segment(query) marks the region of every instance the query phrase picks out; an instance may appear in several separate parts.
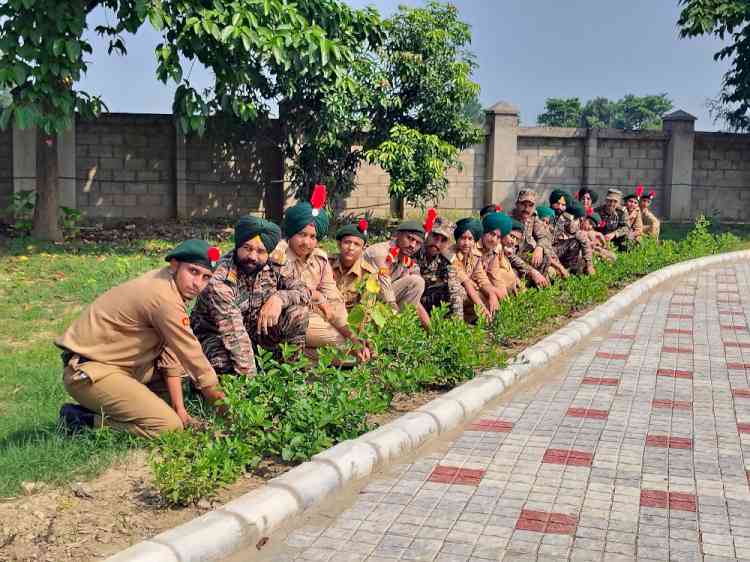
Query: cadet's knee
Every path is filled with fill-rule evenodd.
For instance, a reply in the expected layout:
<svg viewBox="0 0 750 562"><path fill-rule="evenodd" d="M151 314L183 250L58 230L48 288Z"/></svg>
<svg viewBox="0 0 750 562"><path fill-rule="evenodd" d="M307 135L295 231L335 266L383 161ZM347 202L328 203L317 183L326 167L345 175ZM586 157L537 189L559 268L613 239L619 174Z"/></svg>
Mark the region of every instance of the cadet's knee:
<svg viewBox="0 0 750 562"><path fill-rule="evenodd" d="M291 305L284 310L282 321L285 339L294 335L304 334L307 330L309 324L310 310L308 306L304 305Z"/></svg>
<svg viewBox="0 0 750 562"><path fill-rule="evenodd" d="M184 427L181 420L174 411L153 417L136 424L140 430L146 437L153 438L165 433L173 431L182 431Z"/></svg>

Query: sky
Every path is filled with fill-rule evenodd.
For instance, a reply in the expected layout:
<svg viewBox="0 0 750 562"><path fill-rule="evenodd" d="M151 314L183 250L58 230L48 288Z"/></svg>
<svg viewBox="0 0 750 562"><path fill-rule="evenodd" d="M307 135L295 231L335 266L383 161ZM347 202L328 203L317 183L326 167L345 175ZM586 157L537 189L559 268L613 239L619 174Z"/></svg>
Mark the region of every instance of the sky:
<svg viewBox="0 0 750 562"><path fill-rule="evenodd" d="M718 94L727 64L713 61L713 54L724 45L714 38L680 39L676 23L681 9L676 0L454 0L462 19L472 27L472 47L479 65L474 77L481 87L480 100L486 108L501 100L510 102L520 108L522 125L533 126L548 97L579 97L583 102L598 95L617 100L627 94L641 95L667 93L676 107L697 116L697 130L719 130L722 124L714 124L706 107L706 100ZM81 82L82 90L102 96L111 112L170 113L175 85L162 85L155 78L154 48L159 41L159 34L146 25L137 34L126 39L128 56L106 55L107 42L90 32L89 40L95 45L88 72ZM353 7L374 6L385 16L392 14L400 4L421 5L419 0L347 0ZM205 87L211 84L210 72L196 64L189 73L194 86ZM106 15L102 11L91 14L91 30L99 22L105 22Z"/></svg>

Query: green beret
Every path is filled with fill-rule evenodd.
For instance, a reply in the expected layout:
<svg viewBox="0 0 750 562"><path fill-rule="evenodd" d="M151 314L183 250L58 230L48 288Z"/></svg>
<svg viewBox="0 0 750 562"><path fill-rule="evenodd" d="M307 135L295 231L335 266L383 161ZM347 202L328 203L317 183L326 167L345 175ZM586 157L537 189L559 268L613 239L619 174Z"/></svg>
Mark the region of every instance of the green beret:
<svg viewBox="0 0 750 562"><path fill-rule="evenodd" d="M197 239L191 239L183 242L177 246L166 256L165 261L170 261L174 259L180 262L196 264L209 269L213 269L214 264L220 259L220 252L218 248L210 246L206 241Z"/></svg>
<svg viewBox="0 0 750 562"><path fill-rule="evenodd" d="M271 253L276 247L281 237L281 232L279 226L272 222L258 217L248 215L241 218L235 227L235 249L239 248L249 240L259 236L267 252Z"/></svg>
<svg viewBox="0 0 750 562"><path fill-rule="evenodd" d="M485 215L482 220L483 231L486 233L496 230L500 231L501 236L506 236L511 231L511 218L506 213L500 212L492 212Z"/></svg>
<svg viewBox="0 0 750 562"><path fill-rule="evenodd" d="M347 224L340 227L337 231L335 237L337 241L341 241L344 237L349 236L354 236L359 238L367 244L368 238L368 234L365 232L363 232L359 229L357 224Z"/></svg>
<svg viewBox="0 0 750 562"><path fill-rule="evenodd" d="M594 226L597 227L601 221L601 217L598 213L594 212L593 214L589 215L586 216L587 219L594 223Z"/></svg>
<svg viewBox="0 0 750 562"><path fill-rule="evenodd" d="M639 198L639 196L634 193L630 194L628 194L628 195L624 197L624 201L627 201L631 199L635 199L638 200Z"/></svg>
<svg viewBox="0 0 750 562"><path fill-rule="evenodd" d="M539 206L536 210L539 217L543 219L546 218L553 218L555 215L555 211L551 207L545 206Z"/></svg>
<svg viewBox="0 0 750 562"><path fill-rule="evenodd" d="M415 220L405 220L396 228L396 232L408 232L416 234L423 240L425 236L424 226L419 222Z"/></svg>
<svg viewBox="0 0 750 562"><path fill-rule="evenodd" d="M286 239L290 238L311 224L315 224L316 236L319 241L324 238L328 231L329 223L329 218L327 212L323 209L319 210L317 215L313 215L313 208L310 202L300 202L286 210L282 223L282 231Z"/></svg>
<svg viewBox="0 0 750 562"><path fill-rule="evenodd" d="M574 202L567 206L566 211L571 214L574 218L579 219L585 216L586 212L583 206L576 202Z"/></svg>
<svg viewBox="0 0 750 562"><path fill-rule="evenodd" d="M467 231L471 232L475 240L479 240L484 232L482 224L478 219L471 217L461 219L458 221L454 230L454 238L457 242L461 236Z"/></svg>
<svg viewBox="0 0 750 562"><path fill-rule="evenodd" d="M486 215L491 213L500 212L502 211L502 206L494 203L492 203L483 207L480 211L480 218L482 218Z"/></svg>
<svg viewBox="0 0 750 562"><path fill-rule="evenodd" d="M516 219L512 219L511 222L511 231L515 230L523 232L524 231L524 227L522 223Z"/></svg>
<svg viewBox="0 0 750 562"><path fill-rule="evenodd" d="M552 191L549 197L549 201L550 205L557 203L560 199L564 199L566 204L568 204L571 202L571 198L569 194L565 191L561 189L556 189Z"/></svg>
<svg viewBox="0 0 750 562"><path fill-rule="evenodd" d="M577 194L577 198L579 201L582 200L584 195L588 193L591 199L593 205L598 201L598 193L588 188L584 187L585 188L580 189Z"/></svg>

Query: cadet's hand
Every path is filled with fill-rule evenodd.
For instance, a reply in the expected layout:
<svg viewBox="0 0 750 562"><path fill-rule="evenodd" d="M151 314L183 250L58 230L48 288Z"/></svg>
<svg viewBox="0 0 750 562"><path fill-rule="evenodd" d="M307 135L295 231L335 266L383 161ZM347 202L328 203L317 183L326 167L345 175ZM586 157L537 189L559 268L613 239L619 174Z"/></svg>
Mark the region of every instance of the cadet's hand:
<svg viewBox="0 0 750 562"><path fill-rule="evenodd" d="M355 343L360 345L360 348L356 350L356 357L360 363L364 363L370 360L372 356L372 354L366 341L358 338L354 338Z"/></svg>
<svg viewBox="0 0 750 562"><path fill-rule="evenodd" d="M180 419L184 428L190 427L194 425L194 421L192 417L188 413L184 407L174 410Z"/></svg>
<svg viewBox="0 0 750 562"><path fill-rule="evenodd" d="M214 386L201 389L201 392L204 398L213 406L218 410L219 414L223 416L227 414L227 407L223 404L218 404L216 403L226 398L225 394L220 390L218 386Z"/></svg>
<svg viewBox="0 0 750 562"><path fill-rule="evenodd" d="M585 273L588 275L594 275L596 272L595 267L592 265L594 264L586 264L585 269Z"/></svg>
<svg viewBox="0 0 750 562"><path fill-rule="evenodd" d="M537 270L532 270L530 274L532 281L539 287L548 287L549 283L548 279Z"/></svg>
<svg viewBox="0 0 750 562"><path fill-rule="evenodd" d="M609 241L613 240L614 236L614 233L611 233L604 235L604 239L607 241Z"/></svg>
<svg viewBox="0 0 750 562"><path fill-rule="evenodd" d="M262 306L259 313L257 331L260 334L268 334L269 330L277 324L281 314L283 304L278 295L273 295Z"/></svg>
<svg viewBox="0 0 750 562"><path fill-rule="evenodd" d="M488 298L488 311L490 316L494 316L498 309L499 305L497 295L493 292L491 292Z"/></svg>
<svg viewBox="0 0 750 562"><path fill-rule="evenodd" d="M332 307L330 303L322 303L317 305L325 320L330 322L330 321L333 316L333 311Z"/></svg>
<svg viewBox="0 0 750 562"><path fill-rule="evenodd" d="M541 246L537 246L534 250L532 254L532 258L531 259L533 268L539 267L542 263L544 255L544 251Z"/></svg>

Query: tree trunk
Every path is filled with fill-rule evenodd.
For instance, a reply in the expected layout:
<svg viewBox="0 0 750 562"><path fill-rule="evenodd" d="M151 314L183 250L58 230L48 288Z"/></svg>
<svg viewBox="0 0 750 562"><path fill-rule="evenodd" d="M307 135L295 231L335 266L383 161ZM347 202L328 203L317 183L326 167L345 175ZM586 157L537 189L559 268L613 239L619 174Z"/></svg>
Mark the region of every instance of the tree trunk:
<svg viewBox="0 0 750 562"><path fill-rule="evenodd" d="M36 202L34 211L32 235L36 238L43 240L56 241L61 241L63 237L58 218L58 175L57 135L47 135L40 126L37 135L37 155L36 168L37 172L36 191Z"/></svg>
<svg viewBox="0 0 750 562"><path fill-rule="evenodd" d="M393 196L390 200L390 211L391 217L396 219L403 220L405 215L405 202L403 198Z"/></svg>

